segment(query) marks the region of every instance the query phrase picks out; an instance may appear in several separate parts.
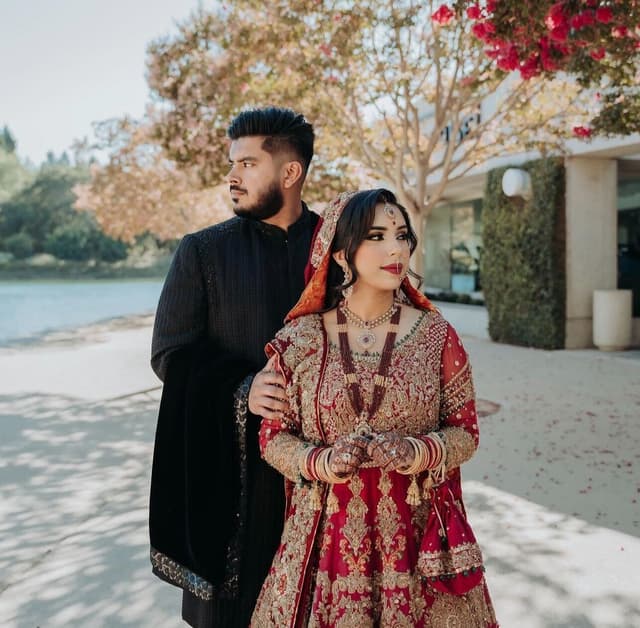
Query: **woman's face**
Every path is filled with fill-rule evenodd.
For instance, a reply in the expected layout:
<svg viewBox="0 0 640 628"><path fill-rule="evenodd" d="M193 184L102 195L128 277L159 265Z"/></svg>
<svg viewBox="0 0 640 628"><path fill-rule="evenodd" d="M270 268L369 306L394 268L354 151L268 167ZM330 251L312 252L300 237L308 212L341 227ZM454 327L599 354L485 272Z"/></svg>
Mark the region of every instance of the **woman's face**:
<svg viewBox="0 0 640 628"><path fill-rule="evenodd" d="M398 288L408 271L410 252L410 244L408 238L408 229L403 214L395 205L387 203L380 203L376 207L374 220L365 239L361 242L355 253L354 262L358 275L358 279L354 285L354 292L366 286L381 291L392 291Z"/></svg>

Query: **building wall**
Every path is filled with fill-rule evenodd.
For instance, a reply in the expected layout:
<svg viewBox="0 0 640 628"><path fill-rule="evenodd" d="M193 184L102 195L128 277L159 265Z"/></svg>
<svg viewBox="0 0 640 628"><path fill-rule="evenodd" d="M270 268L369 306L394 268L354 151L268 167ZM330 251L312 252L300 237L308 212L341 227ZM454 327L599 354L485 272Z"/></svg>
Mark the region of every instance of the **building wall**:
<svg viewBox="0 0 640 628"><path fill-rule="evenodd" d="M595 289L615 289L617 285L617 161L613 159L571 157L566 159L566 282L567 290L566 313L566 348L583 348L593 346L592 323L592 296Z"/></svg>

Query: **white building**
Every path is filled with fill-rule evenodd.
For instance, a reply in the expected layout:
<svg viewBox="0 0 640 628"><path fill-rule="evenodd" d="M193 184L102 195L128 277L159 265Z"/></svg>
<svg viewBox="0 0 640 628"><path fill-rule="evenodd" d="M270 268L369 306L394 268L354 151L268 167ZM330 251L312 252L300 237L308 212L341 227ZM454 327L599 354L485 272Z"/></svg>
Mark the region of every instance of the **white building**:
<svg viewBox="0 0 640 628"><path fill-rule="evenodd" d="M593 291L600 289L631 288L633 292L633 346L640 346L640 134L619 139L572 140L568 144L568 155L565 159L566 179L566 331L565 348L581 348L593 346L592 321ZM443 202L434 208L422 237L424 266L422 272L428 286L446 290L470 293L481 288L481 278L478 271L478 250L482 245L482 202L487 172L496 167L518 164L536 158L533 154L509 155L484 164L465 177L448 186Z"/></svg>

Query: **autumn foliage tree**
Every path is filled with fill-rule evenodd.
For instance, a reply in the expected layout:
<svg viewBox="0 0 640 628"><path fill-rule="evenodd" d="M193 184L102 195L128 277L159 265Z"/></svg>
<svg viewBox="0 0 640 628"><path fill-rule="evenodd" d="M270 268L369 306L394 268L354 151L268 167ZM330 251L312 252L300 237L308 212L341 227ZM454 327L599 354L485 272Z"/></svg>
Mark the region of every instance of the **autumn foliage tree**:
<svg viewBox="0 0 640 628"><path fill-rule="evenodd" d="M519 75L491 50L495 39L480 35L479 24L490 30L502 3L477 5L466 2L451 4L420 0L276 0L266 4L255 0L239 0L207 10L200 10L179 26L177 33L150 44L147 74L153 102L145 121L116 125L108 142L113 146L109 165L97 171L78 205L93 209L105 228L120 236L144 229L166 229L181 230L183 224L174 220L178 205L189 215L211 220L203 206L176 195L219 185L226 172L226 124L241 108L269 104L289 106L302 112L313 122L318 134L317 150L305 195L308 200L327 200L337 190L374 181L390 185L417 219L424 218L442 197L448 183L460 178L486 159L518 149L555 146L593 118L598 104L574 81L551 77L549 71Z"/></svg>
<svg viewBox="0 0 640 628"><path fill-rule="evenodd" d="M74 189L77 199L74 206L78 209L92 211L104 232L132 244L138 235L148 232L162 240L173 240L188 231L220 221L232 215L230 202L220 186L202 186L197 170L192 167L179 167L168 157L153 135L153 129L149 120L137 121L123 119L106 121L96 127L98 140L93 148L111 150L107 165L95 163L91 166L91 184L77 184Z"/></svg>

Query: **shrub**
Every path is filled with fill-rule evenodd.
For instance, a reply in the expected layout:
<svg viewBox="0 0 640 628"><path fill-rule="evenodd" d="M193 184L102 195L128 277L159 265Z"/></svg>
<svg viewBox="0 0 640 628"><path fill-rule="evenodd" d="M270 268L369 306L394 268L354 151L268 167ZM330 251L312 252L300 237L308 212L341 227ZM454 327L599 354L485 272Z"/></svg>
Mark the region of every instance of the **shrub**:
<svg viewBox="0 0 640 628"><path fill-rule="evenodd" d="M44 250L58 258L63 260L84 261L89 259L92 255L92 234L90 229L83 225L70 223L56 227L53 231L46 239L44 245Z"/></svg>
<svg viewBox="0 0 640 628"><path fill-rule="evenodd" d="M23 259L32 255L34 251L34 242L32 237L26 233L20 232L7 237L4 241L4 248L9 252L17 259Z"/></svg>
<svg viewBox="0 0 640 628"><path fill-rule="evenodd" d="M111 238L100 231L96 231L94 234L94 240L95 256L99 259L106 262L114 262L126 259L128 252L127 246L123 241Z"/></svg>
<svg viewBox="0 0 640 628"><path fill-rule="evenodd" d="M483 241L484 249L481 264L484 296L489 316L489 334L494 341L548 349L563 348L565 339L565 273L564 168L561 159L540 159L517 167L528 171L532 180L533 197L529 200L505 197L501 184L505 168L495 169L488 176L483 208Z"/></svg>

